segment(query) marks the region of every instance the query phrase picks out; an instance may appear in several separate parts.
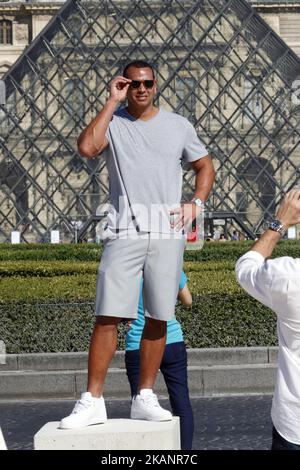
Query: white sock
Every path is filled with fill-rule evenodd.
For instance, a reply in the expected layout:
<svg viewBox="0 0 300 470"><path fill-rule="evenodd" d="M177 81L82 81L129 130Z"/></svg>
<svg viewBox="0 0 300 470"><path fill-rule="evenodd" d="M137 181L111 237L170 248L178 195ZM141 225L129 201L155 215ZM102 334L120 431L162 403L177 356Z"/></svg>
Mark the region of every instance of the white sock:
<svg viewBox="0 0 300 470"><path fill-rule="evenodd" d="M141 389L139 393L142 396L147 396L152 394L153 392L153 390L148 388L144 388L146 389Z"/></svg>
<svg viewBox="0 0 300 470"><path fill-rule="evenodd" d="M93 400L97 400L101 398L102 398L102 394L100 397L96 396L94 396L89 392L85 392L82 394L82 398L87 398Z"/></svg>

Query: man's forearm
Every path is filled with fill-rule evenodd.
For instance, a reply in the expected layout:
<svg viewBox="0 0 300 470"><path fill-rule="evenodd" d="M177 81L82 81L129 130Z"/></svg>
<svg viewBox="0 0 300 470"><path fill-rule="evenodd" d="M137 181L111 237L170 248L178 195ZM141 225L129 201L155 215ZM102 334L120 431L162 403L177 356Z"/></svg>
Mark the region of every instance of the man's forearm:
<svg viewBox="0 0 300 470"><path fill-rule="evenodd" d="M255 242L251 249L252 251L256 251L262 255L265 259L270 257L276 245L281 238L281 234L280 233L273 230L268 229L261 237L260 239Z"/></svg>
<svg viewBox="0 0 300 470"><path fill-rule="evenodd" d="M203 202L207 199L213 186L215 179L215 172L211 162L198 170L197 171L196 176L195 187L194 198L200 198Z"/></svg>
<svg viewBox="0 0 300 470"><path fill-rule="evenodd" d="M103 108L100 112L83 131L80 135L77 142L78 144L79 152L84 156L90 158L98 154L102 149L105 143L106 138L105 135L110 122L114 112L119 104L119 102L115 100L109 99Z"/></svg>

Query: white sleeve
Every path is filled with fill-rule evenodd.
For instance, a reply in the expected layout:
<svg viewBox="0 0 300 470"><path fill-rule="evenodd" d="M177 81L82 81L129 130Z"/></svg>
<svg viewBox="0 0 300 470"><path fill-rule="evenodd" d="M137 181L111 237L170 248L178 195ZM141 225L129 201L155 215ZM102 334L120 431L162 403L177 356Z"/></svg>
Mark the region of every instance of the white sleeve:
<svg viewBox="0 0 300 470"><path fill-rule="evenodd" d="M272 259L265 260L263 256L259 253L251 250L241 257L236 264L236 277L241 286L253 297L270 308L279 315L282 315L289 310L291 302L287 298L292 296L294 284L298 293L299 292L300 282L299 284L300 259L285 256Z"/></svg>
<svg viewBox="0 0 300 470"><path fill-rule="evenodd" d="M272 303L270 295L270 285L272 281L272 276L270 271L266 265L265 258L259 253L255 251L249 251L237 261L235 269L237 280L247 293L265 305L271 308Z"/></svg>

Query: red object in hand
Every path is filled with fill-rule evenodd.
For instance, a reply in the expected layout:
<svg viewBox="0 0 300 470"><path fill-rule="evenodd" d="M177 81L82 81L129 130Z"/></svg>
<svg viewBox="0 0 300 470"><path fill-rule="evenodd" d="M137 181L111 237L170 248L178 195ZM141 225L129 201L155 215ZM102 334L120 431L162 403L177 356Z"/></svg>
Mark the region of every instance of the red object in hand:
<svg viewBox="0 0 300 470"><path fill-rule="evenodd" d="M197 236L198 228L196 227L192 229L192 231L187 233L187 241L190 242L196 242L197 240Z"/></svg>

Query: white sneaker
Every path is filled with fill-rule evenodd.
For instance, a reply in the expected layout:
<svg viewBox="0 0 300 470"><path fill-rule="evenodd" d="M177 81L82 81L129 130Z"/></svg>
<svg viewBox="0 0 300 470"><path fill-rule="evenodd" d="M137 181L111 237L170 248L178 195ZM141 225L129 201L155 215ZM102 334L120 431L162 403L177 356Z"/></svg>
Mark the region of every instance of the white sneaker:
<svg viewBox="0 0 300 470"><path fill-rule="evenodd" d="M91 425L103 423L107 421L107 416L106 412L105 403L103 397L97 398L93 397L90 392L82 393L80 400L77 401L73 410L71 414L65 418L62 419L59 426L60 429L71 429L83 427Z"/></svg>
<svg viewBox="0 0 300 470"><path fill-rule="evenodd" d="M168 421L172 419L172 415L170 411L164 409L160 406L156 395L151 390L147 390L145 393L142 389L139 394L135 396L132 400L131 409L131 419L143 420L154 421Z"/></svg>

